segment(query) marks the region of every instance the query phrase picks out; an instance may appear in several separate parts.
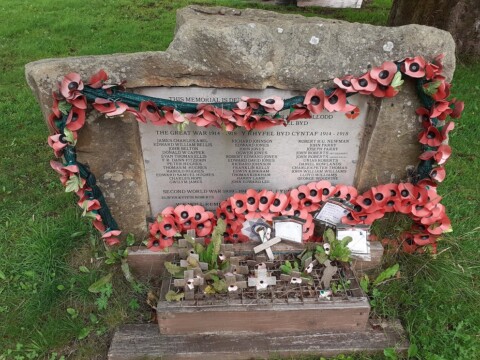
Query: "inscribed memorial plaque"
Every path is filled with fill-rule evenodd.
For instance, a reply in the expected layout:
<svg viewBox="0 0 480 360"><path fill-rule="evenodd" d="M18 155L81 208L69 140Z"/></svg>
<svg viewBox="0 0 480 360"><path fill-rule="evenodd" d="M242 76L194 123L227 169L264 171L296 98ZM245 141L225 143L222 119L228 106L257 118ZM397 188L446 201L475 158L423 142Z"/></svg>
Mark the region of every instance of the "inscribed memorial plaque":
<svg viewBox="0 0 480 360"><path fill-rule="evenodd" d="M237 192L242 192L249 188L282 191L314 181L327 180L333 183L353 184L361 139L368 107L365 97L352 97L350 101L360 107L360 116L353 120L349 119L342 113L330 113L325 111L311 119L293 121L286 127L274 127L260 131L247 131L239 129L229 133L215 127L203 128L191 124L182 132L173 127L160 127L149 124L140 126L141 141L152 214L156 214L168 206L187 203L201 205L213 211L221 201ZM180 101L202 103L239 101L241 96L264 98L273 95L288 98L299 94L289 91L273 89L257 90L180 87L139 89L140 94Z"/></svg>

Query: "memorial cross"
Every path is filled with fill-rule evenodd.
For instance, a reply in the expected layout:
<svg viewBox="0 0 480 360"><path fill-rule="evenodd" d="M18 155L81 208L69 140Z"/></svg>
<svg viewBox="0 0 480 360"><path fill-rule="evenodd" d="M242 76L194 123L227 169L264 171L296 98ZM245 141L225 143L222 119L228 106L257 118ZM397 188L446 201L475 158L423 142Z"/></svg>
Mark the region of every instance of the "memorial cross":
<svg viewBox="0 0 480 360"><path fill-rule="evenodd" d="M220 261L223 262L227 260L228 260L235 255L233 247L233 244L222 244L220 247L220 251L218 256Z"/></svg>
<svg viewBox="0 0 480 360"><path fill-rule="evenodd" d="M239 289L242 289L247 288L247 282L243 280L243 276L241 275L237 275L230 273L229 273L225 275L225 280L228 287L228 291L231 292L235 292Z"/></svg>
<svg viewBox="0 0 480 360"><path fill-rule="evenodd" d="M253 249L255 253L256 254L260 252L265 251L269 260L273 260L274 258L273 252L271 248L271 246L275 245L281 241L281 238L277 237L271 238L273 239L268 240L267 241L265 237L261 237L263 243L257 246Z"/></svg>
<svg viewBox="0 0 480 360"><path fill-rule="evenodd" d="M268 271L267 273L266 264L265 267L262 267L256 270L255 271L255 276L253 277L249 277L248 280L248 286L252 287L255 286L257 290L258 291L262 290L266 290L269 285L274 286L272 285L276 285L276 277L272 276L269 276L269 275Z"/></svg>
<svg viewBox="0 0 480 360"><path fill-rule="evenodd" d="M208 270L208 263L202 262L199 261L199 255L194 253L193 254L189 254L186 260L180 260L180 266L184 268L189 268L198 269L202 271L204 270Z"/></svg>
<svg viewBox="0 0 480 360"><path fill-rule="evenodd" d="M282 281L290 282L292 284L301 284L302 282L301 272L295 271L293 271L289 274L281 274L280 279Z"/></svg>
<svg viewBox="0 0 480 360"><path fill-rule="evenodd" d="M325 267L323 273L320 283L322 285L323 289L328 289L330 288L330 284L334 275L336 274L338 270L338 266L333 266L329 260L326 260L324 263Z"/></svg>
<svg viewBox="0 0 480 360"><path fill-rule="evenodd" d="M174 279L174 287L184 287L185 299L188 300L194 300L194 292L195 288L204 284L204 280L198 273L198 271L190 270L185 270L183 279Z"/></svg>

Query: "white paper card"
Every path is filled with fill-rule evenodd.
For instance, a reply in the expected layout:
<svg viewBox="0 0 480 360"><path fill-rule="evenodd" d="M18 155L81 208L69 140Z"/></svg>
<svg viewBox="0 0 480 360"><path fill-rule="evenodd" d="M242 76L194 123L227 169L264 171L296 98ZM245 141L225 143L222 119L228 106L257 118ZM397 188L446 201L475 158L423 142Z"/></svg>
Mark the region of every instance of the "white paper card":
<svg viewBox="0 0 480 360"><path fill-rule="evenodd" d="M324 221L328 223L335 224L341 223L341 219L349 213L350 211L339 205L333 203L327 202L320 211L315 217L316 220Z"/></svg>
<svg viewBox="0 0 480 360"><path fill-rule="evenodd" d="M285 240L288 240L293 242L302 243L303 228L302 224L295 222L284 221L280 222L275 222L275 236Z"/></svg>
<svg viewBox="0 0 480 360"><path fill-rule="evenodd" d="M352 237L352 241L348 245L349 249L353 252L358 253L368 253L369 249L367 243L367 235L368 235L367 231L361 230L337 230L337 238L340 240L348 236Z"/></svg>

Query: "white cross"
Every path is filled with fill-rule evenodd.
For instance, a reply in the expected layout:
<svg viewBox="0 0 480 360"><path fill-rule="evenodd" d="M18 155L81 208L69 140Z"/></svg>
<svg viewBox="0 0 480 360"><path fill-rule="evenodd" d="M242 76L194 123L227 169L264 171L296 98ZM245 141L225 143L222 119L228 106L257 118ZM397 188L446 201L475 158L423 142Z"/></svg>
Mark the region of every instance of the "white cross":
<svg viewBox="0 0 480 360"><path fill-rule="evenodd" d="M266 267L264 268L260 268L256 270L255 271L255 277L252 277L248 278L248 286L252 287L255 286L258 292L260 290L265 290L270 285L276 285L276 277L272 276L269 276Z"/></svg>
<svg viewBox="0 0 480 360"><path fill-rule="evenodd" d="M265 237L261 237L263 243L257 246L253 249L256 254L260 252L265 251L269 259L272 260L274 259L273 250L272 252L271 246L272 246L280 242L282 240L278 237L275 237L267 241Z"/></svg>

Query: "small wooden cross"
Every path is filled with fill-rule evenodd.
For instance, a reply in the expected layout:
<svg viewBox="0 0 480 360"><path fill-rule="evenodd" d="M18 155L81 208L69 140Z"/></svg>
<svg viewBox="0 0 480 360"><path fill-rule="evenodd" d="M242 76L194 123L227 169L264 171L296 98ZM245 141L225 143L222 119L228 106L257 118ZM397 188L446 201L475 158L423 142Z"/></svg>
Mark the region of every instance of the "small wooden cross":
<svg viewBox="0 0 480 360"><path fill-rule="evenodd" d="M246 266L240 265L240 258L236 257L231 257L230 260L230 268L226 271L224 271L228 273L232 273L235 275L247 275L249 274L249 270L248 266Z"/></svg>
<svg viewBox="0 0 480 360"><path fill-rule="evenodd" d="M327 259L324 263L325 267L320 283L322 285L323 289L330 289L330 284L334 275L336 274L338 270L338 266L332 266L330 261L328 260Z"/></svg>
<svg viewBox="0 0 480 360"><path fill-rule="evenodd" d="M233 244L222 244L220 247L220 251L218 257L221 262L223 262L229 259L235 255L233 248Z"/></svg>
<svg viewBox="0 0 480 360"><path fill-rule="evenodd" d="M260 269L255 270L255 277L249 277L248 280L248 286L252 287L255 286L257 290L257 291L266 290L269 285L276 285L276 277L272 276L269 276L269 275L268 271L267 273L266 264L265 267L258 268Z"/></svg>
<svg viewBox="0 0 480 360"><path fill-rule="evenodd" d="M318 263L318 262L315 258L315 260L311 257L310 257L305 261L304 265L305 265L304 271L309 274L313 271L313 269Z"/></svg>
<svg viewBox="0 0 480 360"><path fill-rule="evenodd" d="M231 292L235 292L239 289L242 289L247 288L247 282L243 280L243 276L241 275L235 275L231 273L227 273L226 275L225 273L225 280L228 287L228 291Z"/></svg>
<svg viewBox="0 0 480 360"><path fill-rule="evenodd" d="M301 273L297 271L293 271L289 274L281 274L280 276L280 280L289 282L292 284L301 284L302 282L302 280Z"/></svg>
<svg viewBox="0 0 480 360"><path fill-rule="evenodd" d="M185 270L183 279L174 279L174 287L184 287L185 299L188 300L194 300L194 292L195 288L204 284L204 279L195 273L194 270Z"/></svg>
<svg viewBox="0 0 480 360"><path fill-rule="evenodd" d="M255 253L256 254L260 252L265 251L269 260L274 260L274 256L271 247L272 246L280 242L282 238L276 237L273 238L267 241L265 237L261 237L263 243L257 246L253 249Z"/></svg>
<svg viewBox="0 0 480 360"><path fill-rule="evenodd" d="M179 239L178 242L178 252L181 259L185 259L191 254L195 254L195 251L193 245L188 240L184 239ZM195 241L195 242L204 246L205 245L205 241L203 237L196 238L195 235L195 230L187 230L187 235L191 236Z"/></svg>
<svg viewBox="0 0 480 360"><path fill-rule="evenodd" d="M180 260L180 266L184 268L190 268L204 270L208 270L208 264L204 262L200 262L199 259L199 255L194 253L189 255L188 255L187 259L183 260Z"/></svg>

